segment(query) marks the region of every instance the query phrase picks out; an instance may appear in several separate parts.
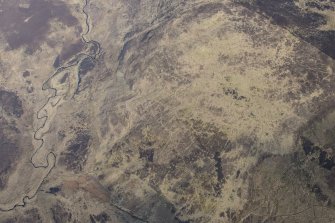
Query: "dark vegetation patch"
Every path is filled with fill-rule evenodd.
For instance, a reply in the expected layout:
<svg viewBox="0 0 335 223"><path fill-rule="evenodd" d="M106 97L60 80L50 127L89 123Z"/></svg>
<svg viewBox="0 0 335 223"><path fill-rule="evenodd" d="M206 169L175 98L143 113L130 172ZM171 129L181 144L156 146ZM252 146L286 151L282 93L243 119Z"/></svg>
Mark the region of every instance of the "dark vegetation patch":
<svg viewBox="0 0 335 223"><path fill-rule="evenodd" d="M110 217L104 212L101 213L97 215L90 215L90 219L91 223L106 223L110 221Z"/></svg>
<svg viewBox="0 0 335 223"><path fill-rule="evenodd" d="M29 76L30 76L30 72L26 70L26 72L25 70L22 74L24 78L25 76L25 78Z"/></svg>
<svg viewBox="0 0 335 223"><path fill-rule="evenodd" d="M322 4L320 0L320 2L318 1L315 1L311 2L307 2L304 4L310 8L311 8L317 9L321 11L329 10L334 11L334 7L328 4Z"/></svg>
<svg viewBox="0 0 335 223"><path fill-rule="evenodd" d="M145 42L145 43L149 42L152 38L152 36L153 38L155 34L154 30L150 30L146 32L143 36L141 40L141 42Z"/></svg>
<svg viewBox="0 0 335 223"><path fill-rule="evenodd" d="M139 151L140 159L145 159L146 161L153 162L154 154L154 149L151 148L145 149L140 148Z"/></svg>
<svg viewBox="0 0 335 223"><path fill-rule="evenodd" d="M68 72L64 74L62 78L61 78L59 82L62 84L65 83L65 82L68 78L69 77L69 73Z"/></svg>
<svg viewBox="0 0 335 223"><path fill-rule="evenodd" d="M60 56L58 55L55 60L53 64L53 67L56 68L60 67L61 63L60 60Z"/></svg>
<svg viewBox="0 0 335 223"><path fill-rule="evenodd" d="M42 219L38 211L38 209L34 208L26 211L21 215L21 214L9 219L4 220L3 223L42 223Z"/></svg>
<svg viewBox="0 0 335 223"><path fill-rule="evenodd" d="M66 136L65 131L63 130L61 130L57 132L57 136L59 137L57 137L59 141L62 141Z"/></svg>
<svg viewBox="0 0 335 223"><path fill-rule="evenodd" d="M311 187L311 192L314 193L315 196L318 201L321 202L326 203L326 202L330 203L331 202L328 196L324 194L322 190L319 185L315 184L312 186Z"/></svg>
<svg viewBox="0 0 335 223"><path fill-rule="evenodd" d="M88 48L89 50L89 54L93 56L98 54L100 47L99 43L94 41L95 42L91 42Z"/></svg>
<svg viewBox="0 0 335 223"><path fill-rule="evenodd" d="M294 0L257 0L253 1L241 0L237 1L249 8L260 12L271 18L274 23L287 29L294 35L300 38L314 46L324 53L331 57L335 60L335 31L332 30L330 31L321 30L320 27L327 23L326 18L322 15L317 13L311 12L306 12L302 10L296 5L295 6Z"/></svg>
<svg viewBox="0 0 335 223"><path fill-rule="evenodd" d="M87 73L87 72L91 71L94 67L95 66L95 62L92 58L88 57L87 57L81 61L79 65L79 76L82 77L86 75Z"/></svg>
<svg viewBox="0 0 335 223"><path fill-rule="evenodd" d="M70 45L66 44L65 45L62 49L60 55L57 56L53 64L53 67L56 68L60 67L62 65L72 57L82 51L85 45L81 40L78 40L77 42L69 44Z"/></svg>
<svg viewBox="0 0 335 223"><path fill-rule="evenodd" d="M335 157L331 154L333 154L333 149L329 147L326 149L315 145L308 139L304 137L301 137L302 142L302 146L305 153L305 155L315 155L315 156L319 158L314 158L316 157L312 156L311 161L317 160L319 165L324 168L330 170L335 166ZM331 149L331 151L328 150Z"/></svg>
<svg viewBox="0 0 335 223"><path fill-rule="evenodd" d="M55 223L59 223L70 222L72 221L72 216L71 212L68 211L70 210L65 209L62 204L58 203L51 208L52 218Z"/></svg>
<svg viewBox="0 0 335 223"><path fill-rule="evenodd" d="M244 96L239 94L238 90L235 88L225 88L224 90L224 94L228 96L231 96L233 99L238 100L246 100L248 99Z"/></svg>
<svg viewBox="0 0 335 223"><path fill-rule="evenodd" d="M69 59L73 56L77 54L84 48L85 44L80 40L78 40L78 41L67 46L64 46L60 54L60 59L61 61L65 61Z"/></svg>
<svg viewBox="0 0 335 223"><path fill-rule="evenodd" d="M220 156L221 156L220 152L215 152L214 157L215 163L215 167L217 175L217 183L215 187L216 192L219 194L221 194L221 190L222 186L225 181L225 178L223 172L222 164L222 160Z"/></svg>
<svg viewBox="0 0 335 223"><path fill-rule="evenodd" d="M78 78L79 76L78 86L76 92L76 94L82 91L86 88L89 87L92 81L93 77L91 76L86 76L87 73L92 70L95 66L95 62L92 58L88 57L87 57L81 61L79 65Z"/></svg>
<svg viewBox="0 0 335 223"><path fill-rule="evenodd" d="M0 113L2 109L6 114L12 116L16 116L18 119L23 113L23 108L21 99L13 92L8 91L4 90L0 90Z"/></svg>
<svg viewBox="0 0 335 223"><path fill-rule="evenodd" d="M146 217L145 219L148 219L148 222L160 222L179 223L184 223L188 221L181 221L176 214L176 207L165 198L162 196L157 196L156 201L151 205L148 207L152 206L153 207L151 211L151 216Z"/></svg>
<svg viewBox="0 0 335 223"><path fill-rule="evenodd" d="M32 93L34 91L34 87L30 86L29 85L26 89L28 93Z"/></svg>
<svg viewBox="0 0 335 223"><path fill-rule="evenodd" d="M237 222L238 218L237 212L229 208L224 212L226 213L222 215L225 216L228 221L228 222L235 223Z"/></svg>
<svg viewBox="0 0 335 223"><path fill-rule="evenodd" d="M33 209L27 210L18 222L33 223L42 223L42 219L39 213L38 209L34 208Z"/></svg>
<svg viewBox="0 0 335 223"><path fill-rule="evenodd" d="M23 46L28 46L27 52L33 53L39 47L40 43L46 39L50 26L50 22L53 18L68 26L73 26L78 23L77 19L73 16L71 14L65 3L66 2L58 1L56 3L52 1L38 0L25 1L28 3L23 5L17 0L12 1L0 1L0 7L1 11L0 16L0 29L4 35L9 46L9 50L17 49Z"/></svg>
<svg viewBox="0 0 335 223"><path fill-rule="evenodd" d="M50 187L48 192L47 190L47 193L54 194L55 195L61 191L61 188L57 186L55 187Z"/></svg>
<svg viewBox="0 0 335 223"><path fill-rule="evenodd" d="M118 58L119 63L122 64L124 62L125 56L128 50L134 45L135 45L134 41L132 40L130 40L126 42L123 46L119 53Z"/></svg>
<svg viewBox="0 0 335 223"><path fill-rule="evenodd" d="M72 170L76 172L77 172L81 171L86 162L88 150L89 148L89 144L91 137L88 133L88 132L83 131L85 132L77 132L75 138L70 141L66 151L62 152L60 158L59 162L64 165L65 165L68 170Z"/></svg>

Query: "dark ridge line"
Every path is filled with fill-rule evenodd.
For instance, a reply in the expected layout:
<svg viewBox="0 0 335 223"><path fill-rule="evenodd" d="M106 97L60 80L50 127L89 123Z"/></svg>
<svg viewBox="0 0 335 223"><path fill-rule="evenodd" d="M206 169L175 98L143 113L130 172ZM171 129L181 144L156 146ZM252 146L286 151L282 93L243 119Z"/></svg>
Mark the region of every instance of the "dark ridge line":
<svg viewBox="0 0 335 223"><path fill-rule="evenodd" d="M54 76L63 71L67 69L75 66L79 64L81 60L80 59L81 56L89 57L93 60L97 60L101 53L101 46L99 42L93 40L87 41L84 36L90 32L89 17L85 10L85 9L88 4L88 0L85 0L85 3L82 9L82 11L85 15L86 18L85 21L87 28L86 32L81 35L82 41L87 44L95 44L98 48L98 52L94 52L94 56L84 53L80 53L76 55L76 59L74 63L70 63L69 65L58 68L55 73L48 78L42 85L42 90L50 90L54 91L52 96L48 97L47 101L36 113L36 117L38 120L45 119L42 125L35 131L33 136L34 140L41 142L40 146L36 149L30 158L30 162L36 170L40 168L46 169L50 167L50 165L48 157L52 156L55 162L46 175L42 180L41 184L37 188L36 192L31 196L24 196L22 200L22 204L15 204L12 208L6 209L0 208L0 212L8 212L12 211L18 207L25 207L27 204L27 200L31 200L35 198L41 187L44 181L50 174L56 164L57 157L55 153L51 151L51 152L47 154L46 158L47 164L45 165L35 165L33 161L34 157L44 144L45 140L41 138L36 137L37 132L41 129L44 128L49 117L48 115L40 117L39 114L49 102L54 107L61 101L59 100L55 103L57 104L53 104L49 101L57 96L57 89L50 87L46 87L46 85Z"/></svg>
<svg viewBox="0 0 335 223"><path fill-rule="evenodd" d="M257 6L252 5L248 2L241 2L237 0L233 1L233 2L239 5L252 12L254 12L258 14L260 16L266 19L271 22L272 22L273 25L278 26L288 32L302 42L308 45L317 50L317 51L333 61L335 61L335 58L328 54L318 47L313 44L314 43L309 42L302 37L290 30L289 31L289 27L285 27L284 25L279 25L281 24L276 23L272 17L266 14L266 12L263 12L258 9Z"/></svg>

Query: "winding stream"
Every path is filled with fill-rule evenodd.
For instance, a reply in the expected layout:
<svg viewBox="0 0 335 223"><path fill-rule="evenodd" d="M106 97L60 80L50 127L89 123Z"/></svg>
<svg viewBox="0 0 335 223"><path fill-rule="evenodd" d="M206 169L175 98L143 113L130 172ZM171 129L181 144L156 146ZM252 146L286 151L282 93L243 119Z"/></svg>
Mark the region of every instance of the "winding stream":
<svg viewBox="0 0 335 223"><path fill-rule="evenodd" d="M42 87L42 91L49 90L53 91L52 95L48 97L46 103L37 111L36 116L37 120L43 121L38 129L34 132L33 139L37 142L39 142L39 146L35 150L30 159L30 162L35 169L48 169L48 170L41 182L37 187L37 188L31 196L25 195L22 200L22 202L15 204L12 208L4 209L0 208L0 211L5 212L11 211L18 207L22 207L26 206L27 202L35 197L41 186L44 180L48 177L52 170L55 166L56 162L56 153L47 151L44 147L45 141L43 135L47 131L52 120L50 117L50 108L55 109L61 102L66 97L64 94L59 95L57 89L53 87L49 86L49 82L55 77L62 72L66 71L74 67L79 65L83 60L89 58L93 60L93 61L97 61L101 53L101 47L99 42L92 40L87 40L85 36L90 32L89 15L85 10L89 2L88 0L85 0L82 12L85 16L86 32L81 34L81 38L83 42L87 45L92 45L95 50L91 53L80 53L75 56L76 59L71 61L65 65L61 67L59 67L53 75L43 83ZM38 159L45 151L47 154L42 162ZM77 72L75 80L80 80L79 72ZM77 81L75 88L77 88L80 81Z"/></svg>

